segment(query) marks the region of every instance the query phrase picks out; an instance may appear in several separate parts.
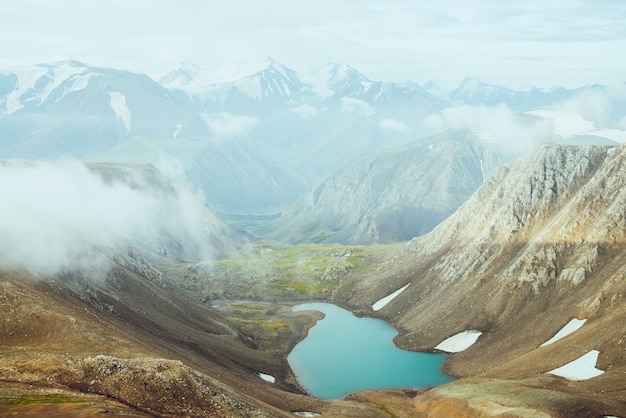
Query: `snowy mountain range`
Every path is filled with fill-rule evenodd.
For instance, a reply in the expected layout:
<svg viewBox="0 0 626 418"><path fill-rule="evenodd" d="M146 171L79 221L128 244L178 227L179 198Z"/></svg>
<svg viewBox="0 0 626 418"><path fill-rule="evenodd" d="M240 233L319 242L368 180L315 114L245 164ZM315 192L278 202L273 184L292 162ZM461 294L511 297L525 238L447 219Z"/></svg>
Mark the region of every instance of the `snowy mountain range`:
<svg viewBox="0 0 626 418"><path fill-rule="evenodd" d="M543 121L549 138L563 120L577 115L587 124L581 132L568 131L564 138L570 141L612 142L625 140L623 123L617 116L625 104L600 85L573 90L559 89L521 92L482 83L474 79L467 80L443 97L433 84L400 83L373 81L349 65L327 64L314 71L299 72L269 58L266 62L206 71L188 62L155 80L144 74L108 68L93 67L76 61L66 61L0 72L0 158L44 159L70 157L89 162L106 161L149 163L178 167L220 212L238 214L278 213L301 196L315 183L359 154L382 147L397 146L452 128L473 130L484 140L507 138L508 134L487 125L498 118L483 111L493 105L503 106L512 114L519 110L527 111L528 125ZM546 115L545 108L583 96L612 97L611 109L618 109L607 120L567 107ZM476 114L463 114L468 109L482 109Z"/></svg>
<svg viewBox="0 0 626 418"><path fill-rule="evenodd" d="M546 90L533 87L527 90L519 91L496 85L487 84L482 82L476 78L471 77L463 80L459 86L450 92L447 96L448 100L454 105L490 106L505 105L513 110L520 111L525 111L550 106L555 104L575 97L583 92L604 89L599 85L595 85L587 86L575 89L566 89L562 87L556 87Z"/></svg>

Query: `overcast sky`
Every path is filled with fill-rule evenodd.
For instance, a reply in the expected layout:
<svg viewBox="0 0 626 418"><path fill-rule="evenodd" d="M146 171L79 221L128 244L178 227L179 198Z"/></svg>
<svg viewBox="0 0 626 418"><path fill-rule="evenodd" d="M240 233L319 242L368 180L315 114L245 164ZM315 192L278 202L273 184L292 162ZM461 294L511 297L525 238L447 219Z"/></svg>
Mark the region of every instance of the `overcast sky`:
<svg viewBox="0 0 626 418"><path fill-rule="evenodd" d="M319 0L313 1L281 0L8 0L0 4L0 69L72 58L88 64L140 71L156 77L188 60L210 71L225 64L262 60L269 56L299 71L313 70L329 62L350 64L374 80L426 82L431 79L458 81L466 76L475 76L486 82L508 85L514 87L563 85L573 87L594 83L609 84L626 81L626 1L592 0L431 0Z"/></svg>

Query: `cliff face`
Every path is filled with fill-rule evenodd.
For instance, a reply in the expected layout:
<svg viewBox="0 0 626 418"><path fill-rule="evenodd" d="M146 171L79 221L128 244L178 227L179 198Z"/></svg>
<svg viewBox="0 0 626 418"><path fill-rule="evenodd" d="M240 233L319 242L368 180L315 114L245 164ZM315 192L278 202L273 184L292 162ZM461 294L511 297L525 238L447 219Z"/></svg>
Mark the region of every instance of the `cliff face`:
<svg viewBox="0 0 626 418"><path fill-rule="evenodd" d="M330 242L367 244L407 240L427 232L451 214L482 184L486 177L496 167L517 157L520 152L507 149L498 144L481 141L476 135L468 131L452 131L430 137L402 146L382 149L362 155L333 173L312 189L278 220L274 224L278 230L271 236L295 243L304 242Z"/></svg>
<svg viewBox="0 0 626 418"><path fill-rule="evenodd" d="M457 212L428 234L413 240L381 266L376 273L359 283L361 292L347 303L368 310L376 300L409 283L409 287L379 312L403 331L396 343L409 349L430 350L447 337L468 329L480 330L484 333L472 347L450 357L445 370L456 375L514 379L535 379L532 384L587 396L626 402L626 338L626 310L623 300L626 289L626 267L623 262L626 252L626 147L542 145L531 155L499 169ZM607 372L598 377L580 382L568 382L544 373L571 361L592 350L601 351L596 367ZM586 319L585 325L573 334L549 346L539 347L573 318Z"/></svg>

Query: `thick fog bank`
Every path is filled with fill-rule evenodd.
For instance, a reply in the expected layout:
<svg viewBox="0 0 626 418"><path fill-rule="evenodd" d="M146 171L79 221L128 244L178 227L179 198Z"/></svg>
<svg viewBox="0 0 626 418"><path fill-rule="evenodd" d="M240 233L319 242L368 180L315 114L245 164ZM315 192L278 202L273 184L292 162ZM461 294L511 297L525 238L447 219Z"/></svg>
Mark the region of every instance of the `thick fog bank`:
<svg viewBox="0 0 626 418"><path fill-rule="evenodd" d="M0 162L0 190L2 194L0 209L0 264L12 267L24 267L44 273L51 273L63 268L90 267L106 261L103 254L113 249L131 246L141 246L180 258L189 259L206 259L214 257L212 235L221 233L220 228L226 228L196 194L170 182L149 166L117 166L113 164L102 164L89 167L77 162L66 161L62 162Z"/></svg>

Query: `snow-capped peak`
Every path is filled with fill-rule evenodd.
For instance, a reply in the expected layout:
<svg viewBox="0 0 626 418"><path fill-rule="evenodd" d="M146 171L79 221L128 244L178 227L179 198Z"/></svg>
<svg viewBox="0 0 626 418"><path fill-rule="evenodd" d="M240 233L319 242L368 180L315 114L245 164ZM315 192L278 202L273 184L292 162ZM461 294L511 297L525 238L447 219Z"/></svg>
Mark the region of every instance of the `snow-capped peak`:
<svg viewBox="0 0 626 418"><path fill-rule="evenodd" d="M371 80L349 65L345 64L329 63L317 70L307 74L304 80L311 88L316 93L322 97L328 97L351 90L355 88L359 90L372 84Z"/></svg>
<svg viewBox="0 0 626 418"><path fill-rule="evenodd" d="M6 113L12 113L30 104L37 105L42 104L55 89L70 78L74 78L87 71L87 67L83 64L77 61L70 61L62 61L51 64L38 64L26 69L19 70L14 73L16 77L14 89L6 96Z"/></svg>
<svg viewBox="0 0 626 418"><path fill-rule="evenodd" d="M468 77L463 80L458 88L459 90L464 91L474 91L484 86L484 85L478 78L474 77Z"/></svg>
<svg viewBox="0 0 626 418"><path fill-rule="evenodd" d="M159 78L159 82L165 85L172 86L185 86L190 84L196 80L198 74L202 72L202 69L192 62L188 61L185 61L178 66L175 70L166 74Z"/></svg>
<svg viewBox="0 0 626 418"><path fill-rule="evenodd" d="M371 82L371 80L351 66L346 64L329 64L329 74L331 74L331 78L330 81L335 83L341 81L348 80L362 82Z"/></svg>
<svg viewBox="0 0 626 418"><path fill-rule="evenodd" d="M52 67L61 68L65 67L78 68L87 68L88 66L80 61L68 59L69 60L64 60L55 62L51 65L47 64L38 64L41 66Z"/></svg>
<svg viewBox="0 0 626 418"><path fill-rule="evenodd" d="M267 57L262 60L250 60L235 65L225 66L221 66L213 71L213 83L221 82L234 81L244 78L254 76L266 71L273 71L286 73L292 70L282 64L271 57Z"/></svg>
<svg viewBox="0 0 626 418"><path fill-rule="evenodd" d="M283 77L297 84L300 84L300 80L299 80L296 72L290 68L284 65L270 57L268 57L267 60L268 65L264 69L257 73L258 74L264 73L273 75Z"/></svg>
<svg viewBox="0 0 626 418"><path fill-rule="evenodd" d="M303 85L296 72L275 60L271 58L266 58L266 67L249 76L241 78L233 83L237 89L248 96L256 100L262 97L278 96L287 97L291 97L295 94L301 93Z"/></svg>

